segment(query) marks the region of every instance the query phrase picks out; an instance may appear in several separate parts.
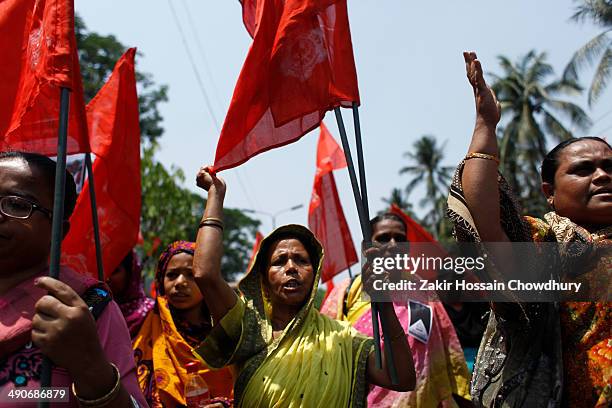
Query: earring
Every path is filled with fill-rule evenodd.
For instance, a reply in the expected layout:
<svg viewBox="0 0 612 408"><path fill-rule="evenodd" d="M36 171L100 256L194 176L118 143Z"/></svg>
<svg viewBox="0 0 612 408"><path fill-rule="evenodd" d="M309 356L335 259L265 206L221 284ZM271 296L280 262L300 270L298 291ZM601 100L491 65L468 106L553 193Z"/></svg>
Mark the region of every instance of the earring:
<svg viewBox="0 0 612 408"><path fill-rule="evenodd" d="M551 195L551 197L548 197L547 201L550 206L550 207L554 209L554 199Z"/></svg>

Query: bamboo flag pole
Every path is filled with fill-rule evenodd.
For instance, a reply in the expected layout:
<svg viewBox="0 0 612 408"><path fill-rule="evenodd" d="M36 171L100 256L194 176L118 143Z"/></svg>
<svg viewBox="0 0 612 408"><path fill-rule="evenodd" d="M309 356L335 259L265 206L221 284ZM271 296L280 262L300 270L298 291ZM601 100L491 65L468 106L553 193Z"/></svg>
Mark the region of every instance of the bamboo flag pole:
<svg viewBox="0 0 612 408"><path fill-rule="evenodd" d="M356 145L360 183L361 198L363 202L363 206L368 219L370 218L369 211L365 170L361 132L358 106L356 102L352 102L352 107ZM371 306L372 314L376 313L380 316L382 331L383 329L383 336L387 339L391 337L388 331L388 323L387 325L384 318L380 312L377 302L372 302ZM396 366L392 363L388 364L390 376L394 385L398 384ZM390 342L386 342L384 345L386 354L390 360L394 361Z"/></svg>
<svg viewBox="0 0 612 408"><path fill-rule="evenodd" d="M359 163L360 169L360 176L363 182L361 191L358 184L347 135L341 113L340 108L336 107L334 111L338 125L349 172L349 176L358 213L364 242L371 242L372 233L368 213L366 212L367 204L364 206L363 194L368 194L365 190L365 169L362 154L362 148L358 146L358 151L361 150L361 159ZM382 369L382 357L380 345L379 319L379 312L378 305L373 301L371 305L372 323L375 344L375 349L376 365L378 369ZM387 365L389 369L389 374L394 385L398 383L396 368L394 364L393 354L390 345L386 345ZM384 321L382 321L383 334L387 331L386 326ZM361 140L359 131L358 145Z"/></svg>
<svg viewBox="0 0 612 408"><path fill-rule="evenodd" d="M52 228L52 236L50 260L49 276L56 279L59 279L59 272L61 252L61 244L63 236L64 208L64 196L66 177L66 160L68 119L70 89L61 87L59 128L56 170L53 211Z"/></svg>
<svg viewBox="0 0 612 408"><path fill-rule="evenodd" d="M64 197L66 177L66 162L67 140L68 119L70 92L68 88L62 87L60 91L60 107L59 122L58 141L54 195L52 223L51 248L49 271L49 276L56 279L59 279L61 251L61 245L63 237L64 209ZM51 362L46 356L42 362L40 383L42 388L51 386ZM41 408L49 408L49 401L42 401L37 404Z"/></svg>
<svg viewBox="0 0 612 408"><path fill-rule="evenodd" d="M92 166L91 153L87 152L85 157L85 161L88 177L90 198L92 214L92 219L94 234L94 239L96 255L97 268L98 276L98 280L104 281L103 261L101 247L99 229L99 224L95 189L94 176Z"/></svg>
<svg viewBox="0 0 612 408"><path fill-rule="evenodd" d="M371 229L367 215L364 208L360 190L356 175L346 131L340 110L337 106L334 110L340 133L344 152L348 167L350 180L357 209L361 228L364 240L371 240Z"/></svg>
<svg viewBox="0 0 612 408"><path fill-rule="evenodd" d="M349 143L341 113L340 108L336 107L334 110L340 134L344 152L347 163L351 185L360 223L363 239L365 243L371 240L371 228L363 204L358 184ZM382 358L380 346L380 337L378 319L378 315L377 311L373 306L372 313L373 332L375 343L375 349L376 365L378 369L382 369Z"/></svg>
<svg viewBox="0 0 612 408"><path fill-rule="evenodd" d="M358 164L360 187L361 196L363 204L364 210L369 220L369 208L367 192L367 188L363 152L361 132L358 108L357 102L353 102L352 107L356 145Z"/></svg>

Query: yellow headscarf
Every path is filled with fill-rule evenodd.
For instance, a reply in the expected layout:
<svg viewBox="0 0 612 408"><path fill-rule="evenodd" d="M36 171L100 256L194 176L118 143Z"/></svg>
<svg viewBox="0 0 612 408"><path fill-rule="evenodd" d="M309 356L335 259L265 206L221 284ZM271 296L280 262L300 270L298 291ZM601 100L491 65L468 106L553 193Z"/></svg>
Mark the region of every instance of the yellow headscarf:
<svg viewBox="0 0 612 408"><path fill-rule="evenodd" d="M347 323L339 322L322 315L312 306L319 281L323 257L323 251L321 245L307 228L297 225L288 225L279 228L263 240L249 272L239 285L242 295L234 307L219 323L196 352L210 367L221 367L228 364L237 364L240 371L234 388L236 405L252 407L364 407L367 389L366 378L366 362L373 345L372 339L362 336ZM317 266L313 287L306 303L277 339L273 339L271 324L262 290L262 275L271 245L279 239L298 238L309 252L312 264Z"/></svg>

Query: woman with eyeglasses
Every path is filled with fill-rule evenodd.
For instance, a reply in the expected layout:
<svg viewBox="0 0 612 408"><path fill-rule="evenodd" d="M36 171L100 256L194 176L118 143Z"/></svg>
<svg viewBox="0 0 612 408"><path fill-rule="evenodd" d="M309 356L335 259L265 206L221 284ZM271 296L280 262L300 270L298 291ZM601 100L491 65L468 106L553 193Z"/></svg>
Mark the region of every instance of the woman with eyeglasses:
<svg viewBox="0 0 612 408"><path fill-rule="evenodd" d="M55 161L37 154L17 152L0 152L0 404L8 401L11 407L36 407L36 399L25 401L18 397L22 392L39 390L42 362L45 355L53 363L51 387L65 387L65 401L50 406L74 407L81 406L147 407L137 383L129 334L119 308L113 301L106 285L62 267L59 280L48 277L48 261L50 253L52 208L54 197ZM76 203L76 187L71 175L67 172L64 196L64 234L68 233L70 216Z"/></svg>

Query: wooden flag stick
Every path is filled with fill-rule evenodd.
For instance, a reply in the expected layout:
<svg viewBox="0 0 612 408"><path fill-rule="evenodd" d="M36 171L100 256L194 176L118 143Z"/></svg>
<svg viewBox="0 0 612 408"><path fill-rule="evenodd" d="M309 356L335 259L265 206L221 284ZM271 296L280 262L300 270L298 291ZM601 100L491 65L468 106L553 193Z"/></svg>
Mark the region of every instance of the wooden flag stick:
<svg viewBox="0 0 612 408"><path fill-rule="evenodd" d="M61 252L61 245L63 237L64 207L64 197L66 177L66 162L67 140L68 119L70 92L69 88L61 88L60 95L60 105L59 124L58 141L54 195L52 223L51 249L49 271L49 276L56 279L59 279ZM51 362L46 356L42 362L40 382L41 389L42 388L51 386ZM37 404L41 408L45 408L49 407L49 401L42 401Z"/></svg>
<svg viewBox="0 0 612 408"><path fill-rule="evenodd" d="M369 220L369 206L368 202L367 189L363 151L358 106L356 102L352 102L352 108L353 114L356 145L358 164L359 175L360 189L363 205L365 212Z"/></svg>
<svg viewBox="0 0 612 408"><path fill-rule="evenodd" d="M369 208L367 194L367 189L363 151L362 140L358 107L357 103L353 101L352 105L357 155L361 196L365 213L369 220ZM389 338L388 326L379 310L378 304L376 302L372 302L371 307L373 316L376 312L380 317L381 325L384 338ZM394 385L398 384L396 366L392 363L388 364L390 376ZM390 357L389 360L393 361L393 352L389 342L385 342L384 346L386 355Z"/></svg>
<svg viewBox="0 0 612 408"><path fill-rule="evenodd" d="M88 181L92 214L92 221L94 233L94 241L96 253L96 257L98 277L98 281L104 281L104 277L103 262L100 239L98 215L93 171L92 166L91 153L87 152L85 157L85 161L88 177Z"/></svg>
<svg viewBox="0 0 612 408"><path fill-rule="evenodd" d="M344 124L340 110L337 106L334 110L340 133L344 152L348 167L350 180L357 209L364 241L370 241L372 234L368 216L365 211L362 198L356 175L349 144Z"/></svg>
<svg viewBox="0 0 612 408"><path fill-rule="evenodd" d="M355 202L357 209L364 242L370 242L372 233L370 223L364 208L352 158L350 147L341 113L340 108L336 107L334 111L336 117L347 164ZM378 318L378 309L375 303L372 303L371 311L372 317L372 323L375 346L376 367L382 370L382 355L380 345L380 336Z"/></svg>
<svg viewBox="0 0 612 408"><path fill-rule="evenodd" d="M61 245L63 237L64 207L64 197L66 177L66 161L67 139L68 117L70 89L61 87L59 129L56 168L54 197L52 227L52 236L50 260L49 272L49 276L56 279L59 279L59 273L61 253Z"/></svg>

